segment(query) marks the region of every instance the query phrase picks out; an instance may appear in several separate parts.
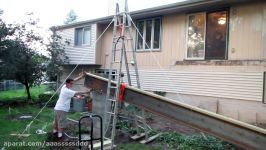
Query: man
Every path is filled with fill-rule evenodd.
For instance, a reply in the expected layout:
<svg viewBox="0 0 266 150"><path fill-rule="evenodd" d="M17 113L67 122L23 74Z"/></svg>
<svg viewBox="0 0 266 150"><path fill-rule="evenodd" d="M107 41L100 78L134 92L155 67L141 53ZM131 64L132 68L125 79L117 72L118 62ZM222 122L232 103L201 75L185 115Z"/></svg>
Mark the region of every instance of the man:
<svg viewBox="0 0 266 150"><path fill-rule="evenodd" d="M75 91L71 90L72 87L74 83L84 77L85 73L83 71L82 74L78 77L74 79L67 79L65 84L61 89L59 97L56 104L54 108L55 114L55 118L53 124L53 133L59 132L57 136L60 138L63 136L63 131L65 127L66 123L66 118L68 110L69 112L71 99L74 95L81 94L85 94L91 92L89 91Z"/></svg>

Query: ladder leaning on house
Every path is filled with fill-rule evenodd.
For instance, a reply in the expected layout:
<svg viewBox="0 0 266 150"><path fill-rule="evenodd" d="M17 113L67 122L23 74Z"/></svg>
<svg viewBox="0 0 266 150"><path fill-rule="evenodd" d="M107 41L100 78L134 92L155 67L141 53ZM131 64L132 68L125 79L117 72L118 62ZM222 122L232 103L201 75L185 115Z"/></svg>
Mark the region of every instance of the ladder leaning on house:
<svg viewBox="0 0 266 150"><path fill-rule="evenodd" d="M104 109L104 133L105 139L111 140L111 149L113 148L116 129L117 118L118 112L118 99L120 92L120 88L122 80L121 78L123 73L122 72L122 66L124 62L125 67L128 84L130 86L132 86L132 78L134 75L137 88L140 88L138 69L136 59L135 48L133 40L131 24L131 18L128 12L127 0L125 0L125 11L120 14L118 4L116 6L116 13L113 20L114 24L113 34L112 41L113 41L112 46L112 50L110 59L111 59L108 78L108 82L107 91ZM134 118L134 123L137 128L137 135L133 136L132 138L144 137L148 138L148 133L149 127L146 123L145 117L144 110L141 110L141 114L137 116L137 112L134 106L133 112ZM131 50L126 50L126 45L125 41L130 41L131 45ZM133 68L133 74L130 73L129 64L131 64ZM129 58L128 53L131 53L131 62L128 61ZM140 128L142 128L146 133L140 133ZM112 79L115 79L116 84L112 84ZM117 72L114 68L115 66L118 67ZM125 36L127 31L129 37ZM110 94L115 92L115 95Z"/></svg>

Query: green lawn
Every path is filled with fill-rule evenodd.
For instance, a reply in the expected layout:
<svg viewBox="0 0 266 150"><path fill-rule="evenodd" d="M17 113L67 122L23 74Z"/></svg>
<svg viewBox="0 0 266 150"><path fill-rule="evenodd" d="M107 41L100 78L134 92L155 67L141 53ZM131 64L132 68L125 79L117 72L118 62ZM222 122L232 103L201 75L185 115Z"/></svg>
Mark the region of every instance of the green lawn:
<svg viewBox="0 0 266 150"><path fill-rule="evenodd" d="M13 100L19 101L23 101L27 99L27 94L25 89L20 89L18 90L1 91L0 92L0 101L10 101L8 100L15 101ZM36 86L30 89L30 92L33 100L37 100L38 99L38 95L46 91L47 91L46 85L39 85L41 86Z"/></svg>
<svg viewBox="0 0 266 150"><path fill-rule="evenodd" d="M34 117L35 117L40 110L41 108L37 106L33 106L25 105L27 106L22 106L14 108L8 108L10 107L0 109L0 122L1 126L0 131L0 148L1 148L8 142L42 142L46 140L47 139L47 135L46 134L40 135L36 134L36 130L44 128L44 131L51 131L51 124L53 120L53 109L51 108L47 108L43 109L43 111L31 125L29 132L24 132L31 134L29 137L23 137L19 138L16 136L11 136L10 134L14 133L15 134L19 134L23 132L27 125L28 124L29 124L32 119L19 119L20 116L25 115L30 115ZM20 150L21 149L39 149L36 147L19 147ZM14 146L15 147L8 147L10 148L4 147L7 149L18 149L18 147Z"/></svg>

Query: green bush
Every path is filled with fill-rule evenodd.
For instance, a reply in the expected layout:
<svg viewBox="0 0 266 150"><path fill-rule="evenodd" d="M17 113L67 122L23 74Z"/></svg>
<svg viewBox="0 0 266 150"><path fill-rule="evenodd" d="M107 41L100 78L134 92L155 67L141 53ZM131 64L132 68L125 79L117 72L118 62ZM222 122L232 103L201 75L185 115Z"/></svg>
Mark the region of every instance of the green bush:
<svg viewBox="0 0 266 150"><path fill-rule="evenodd" d="M183 142L179 144L179 146L178 148L182 150L195 150L193 149L202 150L208 150L206 149L216 150L235 149L232 145L228 143L216 138L211 136L193 135L191 136L187 136L185 137Z"/></svg>
<svg viewBox="0 0 266 150"><path fill-rule="evenodd" d="M184 135L174 132L165 132L159 136L157 140L158 141L164 144L167 144L168 148L173 149L177 148L181 150L225 150L234 150L235 148L234 146L226 142L214 137L210 136L196 135L188 136Z"/></svg>
<svg viewBox="0 0 266 150"><path fill-rule="evenodd" d="M184 136L176 132L165 132L159 136L157 140L160 142L167 144L167 145L170 149L178 147L178 145L184 141Z"/></svg>
<svg viewBox="0 0 266 150"><path fill-rule="evenodd" d="M48 105L49 104L51 106L55 105L56 101L57 101L59 96L57 95L59 94L55 94L54 96L54 92L44 92L46 93L39 94L39 101L44 104L49 101Z"/></svg>

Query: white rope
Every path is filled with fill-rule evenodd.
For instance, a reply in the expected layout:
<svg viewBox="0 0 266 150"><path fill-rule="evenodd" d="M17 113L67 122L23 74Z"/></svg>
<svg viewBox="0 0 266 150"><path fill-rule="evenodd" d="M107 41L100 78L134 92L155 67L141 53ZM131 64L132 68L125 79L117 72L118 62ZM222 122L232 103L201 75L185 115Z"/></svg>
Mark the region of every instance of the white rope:
<svg viewBox="0 0 266 150"><path fill-rule="evenodd" d="M48 133L43 130L46 129L47 125L47 122L41 129L37 129L36 132L36 134L45 134Z"/></svg>
<svg viewBox="0 0 266 150"><path fill-rule="evenodd" d="M154 54L147 43L146 42L146 41L143 37L138 29L130 16L129 17L130 19L137 32L145 43L145 44L148 48L149 52L151 53L154 60L159 68L159 69L163 70L163 69L159 61L157 60L159 60ZM172 79L170 79L168 75L163 71L164 76L168 79L169 83L170 81L171 83ZM179 100L181 98L179 96L176 92L176 94ZM179 93L178 90L177 92Z"/></svg>
<svg viewBox="0 0 266 150"><path fill-rule="evenodd" d="M83 56L79 62L73 69L65 79L63 82L51 97L45 104L37 114L32 120L26 127L22 133L19 137L22 135L27 131L30 132L28 131L31 125L36 119L43 110L52 99L59 90L64 84L67 78L69 78L71 75L79 65L85 58L85 56L88 56L86 55L88 54L84 55ZM96 40L93 45L95 49L96 44L98 41L103 35L107 30L113 22L115 20L113 19L112 19L108 26L106 28L103 32Z"/></svg>
<svg viewBox="0 0 266 150"><path fill-rule="evenodd" d="M17 110L10 107L9 108L9 115L11 115L12 111L18 114L21 114L22 116L26 116L26 115ZM48 123L39 119L35 119L38 121L44 123ZM49 119L51 119L50 117Z"/></svg>

